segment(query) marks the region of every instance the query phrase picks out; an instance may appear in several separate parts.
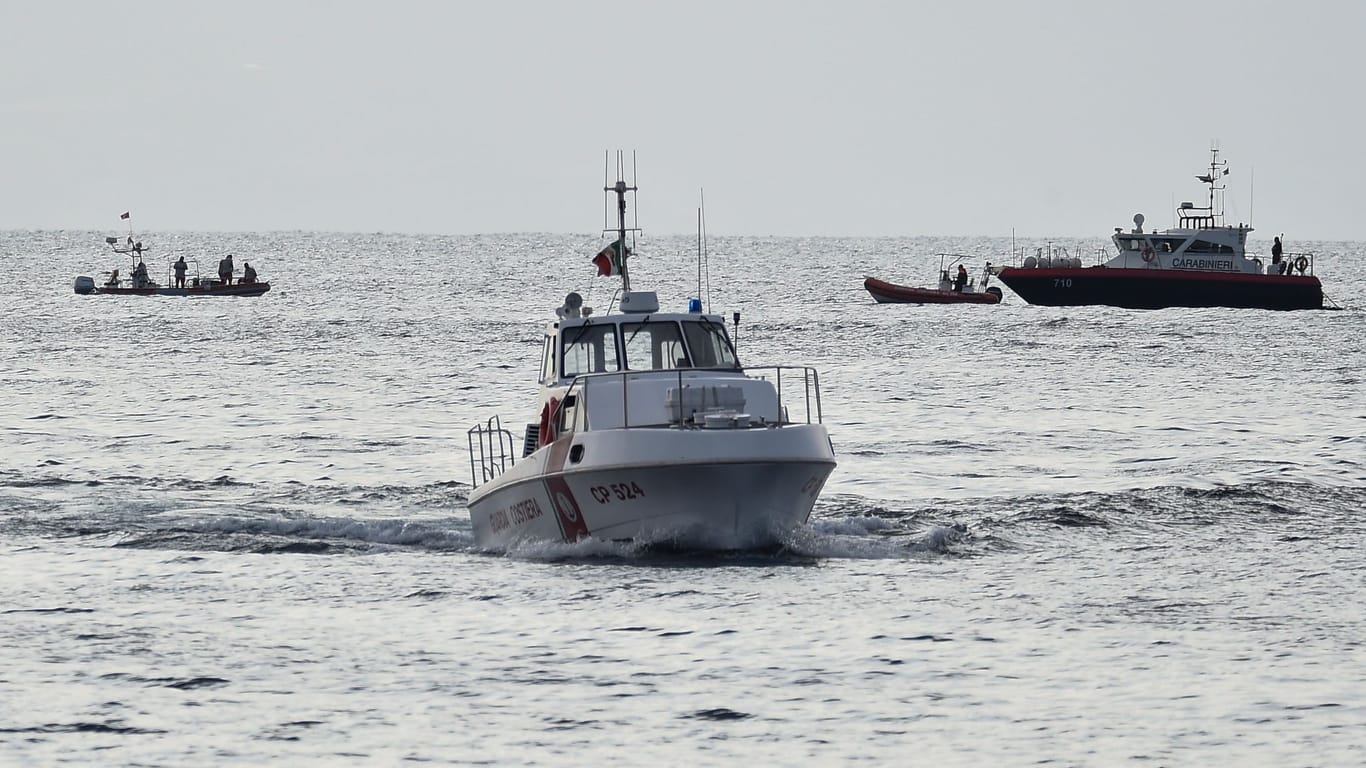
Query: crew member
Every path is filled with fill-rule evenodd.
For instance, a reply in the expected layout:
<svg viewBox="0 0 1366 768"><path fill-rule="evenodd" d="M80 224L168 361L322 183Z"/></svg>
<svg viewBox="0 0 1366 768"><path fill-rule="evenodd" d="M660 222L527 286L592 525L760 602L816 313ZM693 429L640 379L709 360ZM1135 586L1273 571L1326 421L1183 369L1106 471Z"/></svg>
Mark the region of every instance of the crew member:
<svg viewBox="0 0 1366 768"><path fill-rule="evenodd" d="M964 290L968 280L968 274L964 265L959 264L953 283L955 291L960 292Z"/></svg>
<svg viewBox="0 0 1366 768"><path fill-rule="evenodd" d="M176 288L184 288L186 279L187 265L183 257L184 256L180 256L174 265L175 281Z"/></svg>
<svg viewBox="0 0 1366 768"><path fill-rule="evenodd" d="M248 262L244 262L243 276L238 283L243 284L254 284L257 278L257 274L255 269Z"/></svg>
<svg viewBox="0 0 1366 768"><path fill-rule="evenodd" d="M220 280L224 285L231 285L234 267L231 254L229 254L221 260L218 269Z"/></svg>

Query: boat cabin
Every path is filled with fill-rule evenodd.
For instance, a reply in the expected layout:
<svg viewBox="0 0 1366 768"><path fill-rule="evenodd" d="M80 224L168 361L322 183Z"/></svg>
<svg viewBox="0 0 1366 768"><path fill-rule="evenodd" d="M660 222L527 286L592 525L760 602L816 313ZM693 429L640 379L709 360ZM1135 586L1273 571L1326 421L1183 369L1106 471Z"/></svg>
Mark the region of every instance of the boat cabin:
<svg viewBox="0 0 1366 768"><path fill-rule="evenodd" d="M1133 216L1134 228L1128 233L1117 227L1112 238L1119 254L1103 266L1114 268L1145 268L1262 274L1265 268L1260 259L1248 257L1246 253L1247 236L1253 228L1241 223L1234 227L1225 224L1222 206L1222 178L1228 174L1227 161L1218 160L1218 148L1212 148L1210 165L1207 171L1195 178L1207 186L1208 204L1200 207L1191 201L1181 201L1177 210L1177 227L1161 231L1144 232L1144 216L1140 213Z"/></svg>
<svg viewBox="0 0 1366 768"><path fill-rule="evenodd" d="M1261 261L1246 256L1246 239L1252 228L1245 225L1229 226L1218 224L1218 218L1211 208L1195 208L1192 202L1183 202L1178 210L1179 227L1146 232L1143 227L1144 218L1141 213L1134 216L1135 225L1128 233L1117 227L1112 239L1119 253L1103 266L1114 268L1152 268L1231 272L1263 273Z"/></svg>
<svg viewBox="0 0 1366 768"><path fill-rule="evenodd" d="M1230 231L1236 228L1223 227L1217 230L1194 231L1177 229L1148 233L1116 233L1114 241L1121 252L1130 251L1140 255L1147 247L1156 253L1174 253L1181 252L1211 254L1234 254L1240 252L1247 228L1242 228L1242 232Z"/></svg>
<svg viewBox="0 0 1366 768"><path fill-rule="evenodd" d="M809 368L767 367L759 375L742 368L721 316L702 313L696 301L688 313L660 313L653 294L628 293L621 313L587 318L576 307L546 328L541 365L540 424L528 424L523 455L569 431L641 427L724 428L759 428L789 423L790 416L782 401L782 387L803 394L805 422L819 421L819 385Z"/></svg>
<svg viewBox="0 0 1366 768"><path fill-rule="evenodd" d="M740 370L740 364L721 317L700 312L678 313L629 311L602 317L563 317L548 328L544 339L540 379L544 386L567 385L581 375L619 372L670 371L680 369Z"/></svg>

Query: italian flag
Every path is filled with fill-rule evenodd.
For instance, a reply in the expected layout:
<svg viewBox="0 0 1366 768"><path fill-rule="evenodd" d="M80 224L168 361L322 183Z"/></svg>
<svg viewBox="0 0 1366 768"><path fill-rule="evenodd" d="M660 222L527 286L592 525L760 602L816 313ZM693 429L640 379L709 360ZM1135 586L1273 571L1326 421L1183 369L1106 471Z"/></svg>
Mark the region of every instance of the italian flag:
<svg viewBox="0 0 1366 768"><path fill-rule="evenodd" d="M597 275L602 276L617 275L621 273L621 266L623 258L623 251L626 256L630 255L630 249L623 249L621 240L617 240L607 246L592 259L597 268Z"/></svg>

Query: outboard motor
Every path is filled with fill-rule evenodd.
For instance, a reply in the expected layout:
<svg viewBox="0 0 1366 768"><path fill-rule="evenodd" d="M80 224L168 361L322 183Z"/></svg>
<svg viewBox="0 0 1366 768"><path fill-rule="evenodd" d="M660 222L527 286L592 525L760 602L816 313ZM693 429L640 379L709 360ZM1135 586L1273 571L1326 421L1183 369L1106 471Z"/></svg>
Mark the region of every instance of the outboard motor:
<svg viewBox="0 0 1366 768"><path fill-rule="evenodd" d="M74 290L76 294L87 295L96 293L96 287L93 278L84 275L75 277L74 286Z"/></svg>

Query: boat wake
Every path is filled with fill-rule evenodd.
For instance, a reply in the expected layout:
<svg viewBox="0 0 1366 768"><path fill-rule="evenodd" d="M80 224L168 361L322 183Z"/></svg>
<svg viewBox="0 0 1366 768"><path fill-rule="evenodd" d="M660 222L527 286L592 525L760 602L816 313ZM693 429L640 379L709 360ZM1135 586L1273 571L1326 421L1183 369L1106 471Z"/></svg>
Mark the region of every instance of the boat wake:
<svg viewBox="0 0 1366 768"><path fill-rule="evenodd" d="M312 485L293 482L272 485L243 483L224 477L203 481L112 477L99 481L69 480L53 477L0 477L0 536L85 540L103 546L149 549L270 553L359 553L411 549L437 551L463 551L473 547L468 518L460 514L464 496L463 487L447 482L414 487Z"/></svg>
<svg viewBox="0 0 1366 768"><path fill-rule="evenodd" d="M199 550L267 554L319 554L372 553L411 549L430 551L466 551L472 544L467 520L412 520L329 518L272 519L221 517L204 521L158 528L154 530L127 534L114 543L115 547L151 549Z"/></svg>
<svg viewBox="0 0 1366 768"><path fill-rule="evenodd" d="M514 559L547 562L621 562L639 566L738 566L807 565L829 559L905 559L970 558L1037 548L1056 536L1125 536L1156 537L1196 527L1236 524L1247 530L1271 529L1275 535L1312 536L1323 526L1361 528L1354 515L1366 504L1366 489L1327 487L1313 483L1270 480L1214 487L1162 486L1128 491L918 500L904 504L849 494L824 495L807 523L789 532L779 544L758 550L707 552L625 541L522 542L501 555ZM112 478L99 482L12 475L0 479L0 535L8 539L79 540L94 546L198 552L340 555L414 551L486 554L475 540L464 502L466 486L456 484L348 486L293 483L255 485L227 480L146 482L135 478Z"/></svg>

